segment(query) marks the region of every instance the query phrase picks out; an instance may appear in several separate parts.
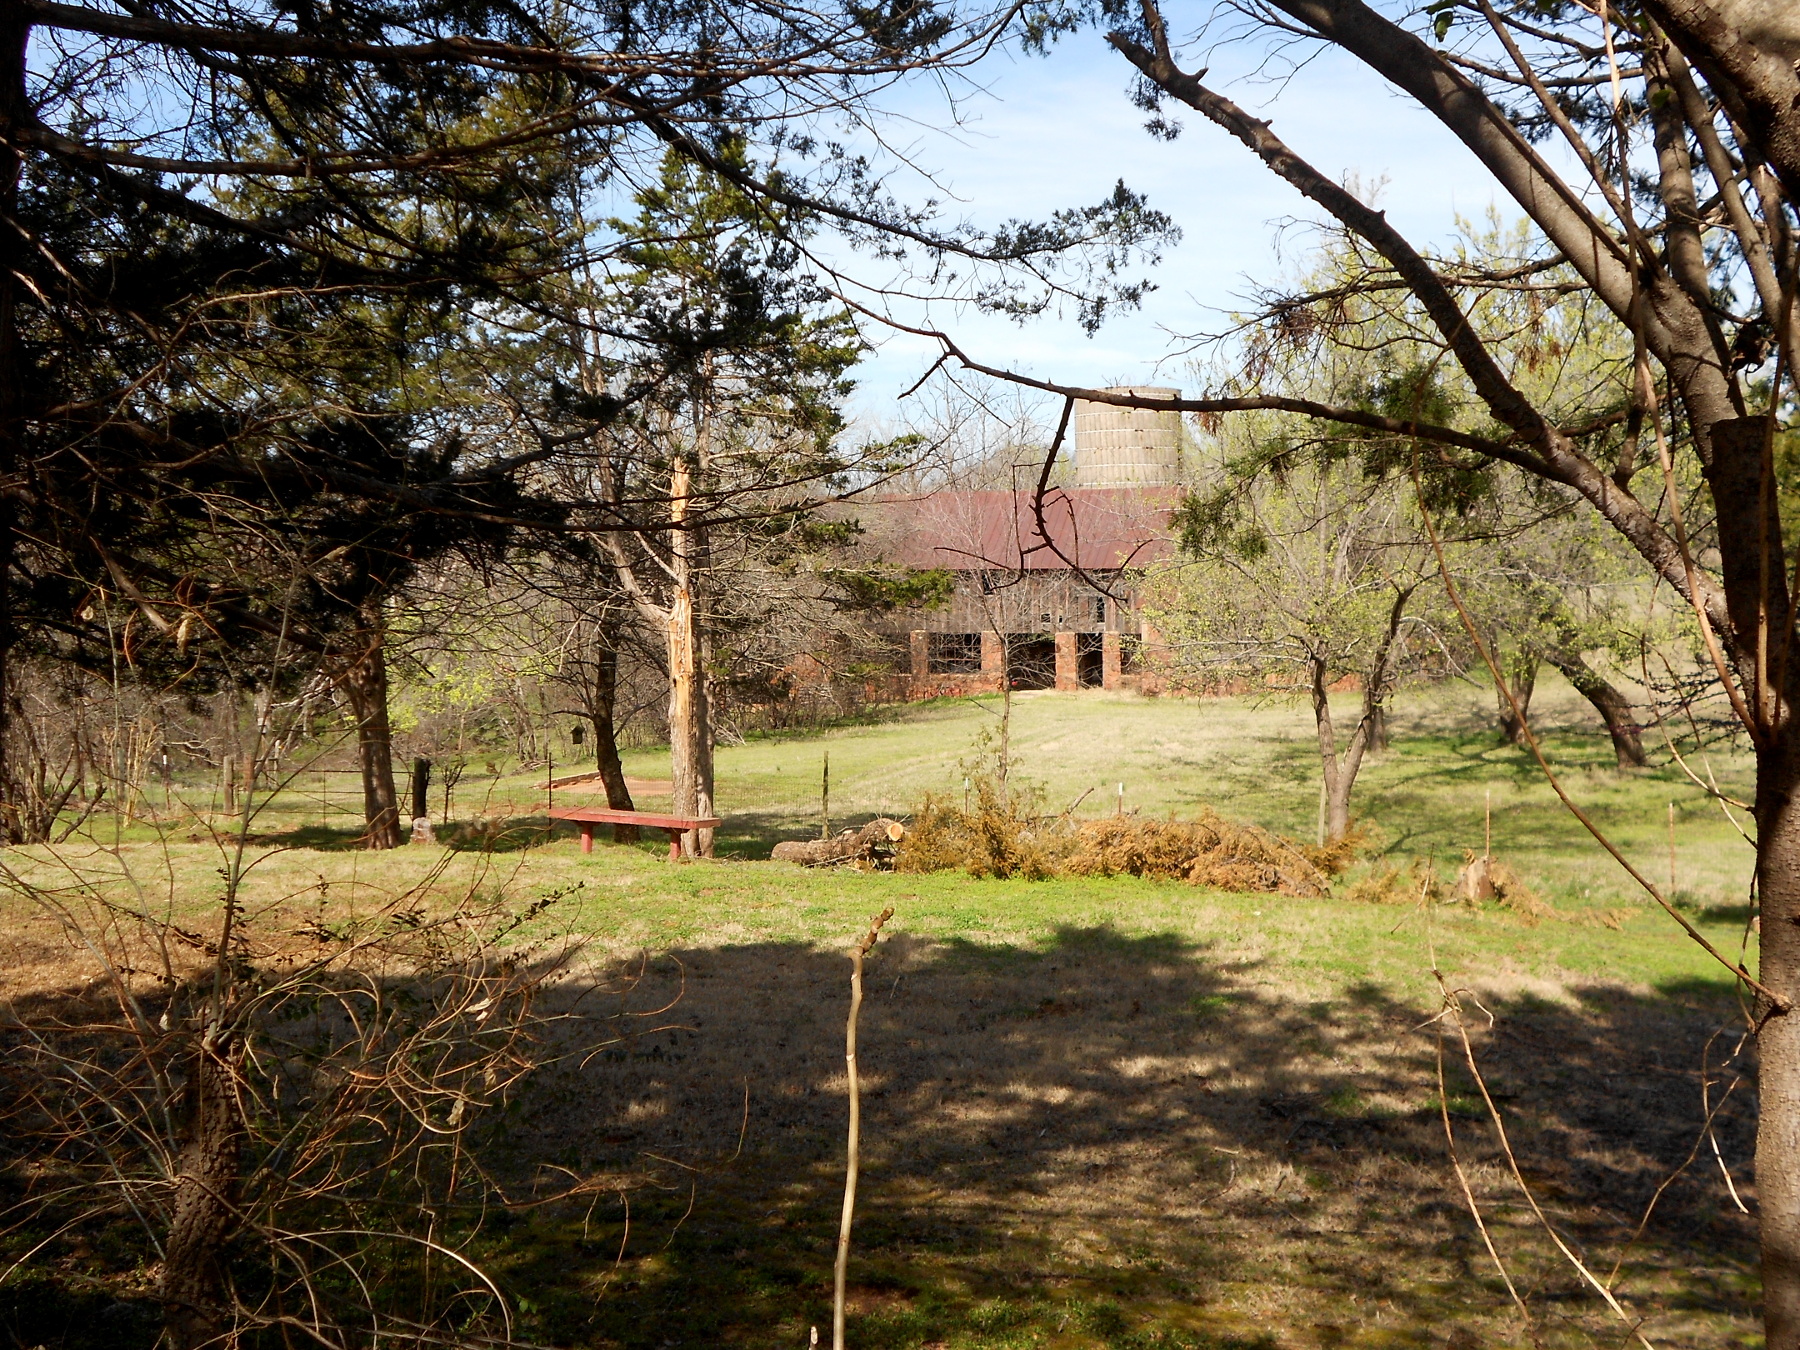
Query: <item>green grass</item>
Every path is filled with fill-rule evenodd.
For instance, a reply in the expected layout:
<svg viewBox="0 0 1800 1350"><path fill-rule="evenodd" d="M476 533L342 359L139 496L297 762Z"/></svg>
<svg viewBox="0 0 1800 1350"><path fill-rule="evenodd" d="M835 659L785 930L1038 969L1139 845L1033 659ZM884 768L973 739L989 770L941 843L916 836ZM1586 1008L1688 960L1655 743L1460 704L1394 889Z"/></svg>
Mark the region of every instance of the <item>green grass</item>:
<svg viewBox="0 0 1800 1350"><path fill-rule="evenodd" d="M1088 791L1078 815L1116 810L1120 782L1126 808L1154 815L1189 812L1200 803L1306 840L1316 832L1319 762L1309 711L1292 704L1145 698L1090 692L1015 696L1011 743L1018 776L1043 785L1047 804L1058 810ZM1452 874L1468 850L1482 847L1484 814L1492 801L1494 850L1556 903L1603 906L1639 900L1642 895L1558 802L1527 751L1498 742L1486 691L1456 684L1402 696L1393 718L1394 749L1369 760L1358 783L1353 812L1376 831L1379 851L1392 858L1433 857ZM718 751L718 802L729 820L720 844L728 851L762 856L777 837L803 835L818 828L823 755L830 753L832 815L840 822L908 812L928 790L957 796L977 738L999 726L999 700L991 699L925 706L902 719L835 730L813 738L752 741ZM1550 756L1569 793L1636 865L1663 886L1668 882L1668 806L1675 804L1676 886L1701 906L1743 904L1751 866L1750 850L1719 808L1662 752L1651 769L1620 774L1596 717L1565 683L1542 680L1533 712ZM1751 790L1748 756L1713 754L1710 765L1725 790L1744 800ZM649 778L667 773L660 751L642 751L628 757L628 771ZM1339 698L1339 717L1354 718L1355 697ZM1653 752L1662 749L1653 730L1645 738Z"/></svg>
<svg viewBox="0 0 1800 1350"><path fill-rule="evenodd" d="M951 873L925 876L814 871L738 858L672 868L657 845L622 847L601 843L585 857L571 837L537 847L495 854L406 849L387 854L253 846L244 889L250 914L265 927L290 930L323 910L354 921L407 887L420 886L423 901L445 903L464 895L509 896L521 907L552 892L567 893L529 931L577 933L609 952L731 942L789 942L836 945L884 905L897 909L897 927L931 940L1030 948L1070 929L1108 927L1130 934L1164 933L1202 941L1224 958L1266 969L1270 982L1311 995L1357 980L1420 998L1429 991L1432 953L1444 969L1517 985L1603 978L1640 990L1725 977L1705 954L1657 909L1639 903L1606 912L1616 931L1577 905L1555 920L1533 925L1503 910L1441 905L1425 908L1208 893L1187 885L1124 877L992 881ZM212 911L228 849L211 844L143 845L117 850L63 846L58 868L14 862L23 875L68 887L77 875L119 901L198 924ZM1735 953L1744 934L1741 913L1723 906L1698 912L1697 923L1716 945Z"/></svg>
<svg viewBox="0 0 1800 1350"><path fill-rule="evenodd" d="M408 848L377 856L346 847L348 831L283 834L258 821L246 891L246 931L275 951L307 922L353 923L410 886L427 906L487 895L517 907L558 894L529 935L581 943L567 991L599 992L565 1034L623 1041L549 1071L502 1121L498 1174L526 1194L555 1167L602 1180L586 1198L489 1226L475 1244L518 1297L524 1335L547 1345L804 1345L809 1325L828 1330L830 1268L842 1174L844 949L884 904L897 914L871 964L862 1049L868 1150L853 1265L852 1344L866 1348L1412 1346L1528 1344L1447 1171L1439 1101L1446 1101L1485 1216L1550 1345L1615 1344L1620 1334L1532 1222L1487 1135L1483 1102L1452 1040L1440 1090L1437 969L1464 997L1478 1054L1533 1186L1567 1236L1610 1269L1650 1198L1695 1143L1702 1053L1718 1078L1737 1008L1728 975L1633 891L1560 808L1520 751L1497 746L1478 694L1457 686L1403 700L1391 752L1370 762L1357 801L1387 860L1435 857L1446 873L1479 843L1491 792L1495 849L1556 904L1557 917L1533 924L1511 911L1224 894L1134 878L1026 881L808 871L758 860L776 838L817 830L820 758L830 751L834 821L903 813L926 791L960 792L961 762L996 719L993 702L929 705L811 737L765 738L719 749L722 859L670 867L656 843L579 853L573 838L493 853ZM1303 712L1239 701L1156 700L1093 694L1020 696L1013 707L1016 773L1039 781L1056 809L1093 787L1083 809L1127 809L1177 814L1199 803L1305 837L1316 812L1317 759ZM1675 768L1620 774L1578 701L1556 687L1540 694L1548 744L1574 795L1645 870L1667 877L1667 802L1677 802L1677 880L1714 943L1738 951L1749 850ZM1623 1267L1620 1289L1658 1346L1749 1344L1756 1296L1753 1233L1709 1163L1680 1174ZM197 921L216 905L225 846L194 826L113 847L104 821L93 840L10 855L34 879ZM15 899L0 905L11 994L65 987L89 974L58 928ZM497 814L542 812L541 773L477 781L458 796ZM1724 1157L1746 1188L1752 1117L1742 1090L1715 1124ZM1715 755L1722 782L1742 793L1747 765ZM666 772L648 750L630 757L634 775Z"/></svg>

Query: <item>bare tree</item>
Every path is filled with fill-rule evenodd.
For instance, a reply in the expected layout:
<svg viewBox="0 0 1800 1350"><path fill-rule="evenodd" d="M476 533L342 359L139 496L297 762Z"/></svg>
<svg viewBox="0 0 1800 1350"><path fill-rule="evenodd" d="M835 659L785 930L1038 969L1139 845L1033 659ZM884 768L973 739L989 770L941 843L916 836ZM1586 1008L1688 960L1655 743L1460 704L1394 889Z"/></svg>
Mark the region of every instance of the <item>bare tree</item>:
<svg viewBox="0 0 1800 1350"><path fill-rule="evenodd" d="M1322 773L1320 844L1341 840L1350 829L1352 789L1368 752L1380 748L1384 710L1400 681L1440 654L1425 615L1414 612L1421 588L1434 573L1430 550L1398 482L1366 478L1359 466L1318 464L1288 467L1278 484L1241 465L1218 475L1182 509L1183 551L1191 561L1162 570L1150 609L1171 649L1171 666L1197 682L1243 681L1253 690L1271 689L1307 700L1314 715ZM1361 714L1346 734L1332 713L1330 692L1351 680L1361 688Z"/></svg>

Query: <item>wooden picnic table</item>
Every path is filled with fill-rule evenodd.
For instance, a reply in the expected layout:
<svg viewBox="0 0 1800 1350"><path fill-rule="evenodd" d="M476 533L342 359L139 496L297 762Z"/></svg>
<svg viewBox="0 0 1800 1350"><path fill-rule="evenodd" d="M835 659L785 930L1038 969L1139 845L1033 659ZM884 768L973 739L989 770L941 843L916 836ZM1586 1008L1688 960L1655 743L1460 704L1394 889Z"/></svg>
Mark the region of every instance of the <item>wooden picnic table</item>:
<svg viewBox="0 0 1800 1350"><path fill-rule="evenodd" d="M594 825L601 824L642 826L666 830L669 837L671 862L680 859L680 841L683 834L702 828L715 828L723 823L721 818L690 817L597 807L575 807L571 808L552 808L547 812L548 818L573 821L580 825L581 851L589 854L592 850Z"/></svg>

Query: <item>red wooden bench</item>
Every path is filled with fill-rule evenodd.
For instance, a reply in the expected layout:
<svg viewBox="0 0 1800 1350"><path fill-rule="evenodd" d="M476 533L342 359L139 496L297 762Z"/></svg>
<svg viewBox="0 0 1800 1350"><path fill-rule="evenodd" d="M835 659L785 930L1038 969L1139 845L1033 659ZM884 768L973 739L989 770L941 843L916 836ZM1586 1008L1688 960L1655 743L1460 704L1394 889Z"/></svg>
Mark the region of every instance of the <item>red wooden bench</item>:
<svg viewBox="0 0 1800 1350"><path fill-rule="evenodd" d="M594 825L602 824L644 826L664 829L669 836L671 861L679 861L681 836L690 831L705 828L715 828L723 823L720 818L687 817L607 808L577 807L573 808L552 808L547 812L548 818L573 821L580 825L581 851L588 854L592 852Z"/></svg>

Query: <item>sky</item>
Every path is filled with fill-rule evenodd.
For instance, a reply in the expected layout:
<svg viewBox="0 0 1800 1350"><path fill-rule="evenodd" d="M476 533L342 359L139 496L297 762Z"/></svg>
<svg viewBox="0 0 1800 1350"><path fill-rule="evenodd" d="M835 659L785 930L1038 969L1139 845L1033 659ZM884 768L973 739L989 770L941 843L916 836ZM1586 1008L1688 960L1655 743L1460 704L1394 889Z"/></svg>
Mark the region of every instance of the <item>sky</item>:
<svg viewBox="0 0 1800 1350"><path fill-rule="evenodd" d="M895 89L880 102L891 118L887 131L978 224L1046 216L1055 209L1099 202L1120 178L1179 223L1184 237L1149 274L1158 288L1139 311L1119 313L1090 339L1069 312L1019 324L948 305L902 307L899 316L949 331L974 359L1067 383L1195 385L1178 335L1217 329L1255 279L1274 280L1305 257L1312 235L1293 221L1318 219L1317 211L1226 132L1189 111L1178 139L1164 142L1143 131L1145 114L1129 102L1130 66L1092 31L1073 36L1041 58L1002 53L979 68L985 90L966 99L962 125L949 129L942 96L920 87ZM1334 179L1386 180L1378 201L1416 244L1452 239L1457 216L1479 219L1496 203L1507 220L1518 216L1492 179L1446 131L1350 58L1326 50L1284 85L1255 74L1256 51L1243 44L1194 53L1183 66L1210 65L1208 84L1264 119L1295 150ZM855 411L873 421L894 417L897 398L937 357L930 341L895 334L862 366ZM916 200L928 189L901 176L900 191Z"/></svg>

